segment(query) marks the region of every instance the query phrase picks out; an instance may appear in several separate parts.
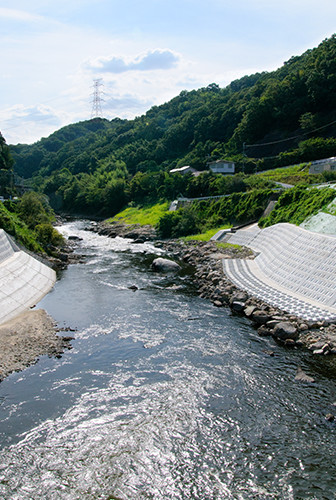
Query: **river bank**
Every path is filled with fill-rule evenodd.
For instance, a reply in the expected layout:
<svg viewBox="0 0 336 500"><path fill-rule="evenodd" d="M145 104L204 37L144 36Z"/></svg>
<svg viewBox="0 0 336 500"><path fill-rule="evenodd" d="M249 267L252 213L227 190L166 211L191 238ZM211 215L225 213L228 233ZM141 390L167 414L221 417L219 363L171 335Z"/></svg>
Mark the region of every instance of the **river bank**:
<svg viewBox="0 0 336 500"><path fill-rule="evenodd" d="M56 327L54 320L42 309L23 312L15 318L1 325L0 326L0 342L1 346L0 355L0 382L11 373L22 370L27 367L36 362L39 357L43 355L52 356L60 356L65 350L71 348L70 342L73 338L69 336L60 336L56 334L61 330Z"/></svg>
<svg viewBox="0 0 336 500"><path fill-rule="evenodd" d="M93 224L92 231L111 237L119 236L133 238L134 244L153 239L156 246L164 251L173 260L186 263L194 268L194 281L201 297L211 301L215 307L230 307L233 314L245 316L250 320L261 337L271 337L288 347L296 348L301 347L309 349L316 355L331 357L336 354L336 325L325 322L306 322L277 308L268 305L234 286L223 273L222 258L254 258L253 253L248 248L224 247L219 246L214 242L201 242L177 240L159 240L153 228L136 225L132 226L119 223L111 226L105 222ZM0 326L0 340L2 347L0 354L0 381L14 371L19 371L36 362L40 355L58 356L71 347L70 343L71 337L63 337L56 334L61 330L56 327L54 320L43 310L34 310L23 313L16 318ZM54 262L56 269L65 268L69 263L81 262L82 256L73 252L79 242L74 238L69 238L64 251L64 257Z"/></svg>
<svg viewBox="0 0 336 500"><path fill-rule="evenodd" d="M243 315L250 319L257 330L259 335L264 337L271 336L288 347L303 347L309 349L315 355L323 356L336 354L336 324L323 321L309 322L270 305L258 299L239 289L230 282L223 272L222 259L240 258L245 259L255 258L252 252L249 248L223 247L212 241L206 242L177 240L159 240L154 228L146 226L124 224L120 222L111 224L103 221L92 227L95 232L111 237L120 236L134 238L135 242L146 241L150 239L155 240L155 245L163 249L175 260L185 262L194 267L195 271L194 279L201 297L210 300L217 307L230 307L233 314Z"/></svg>

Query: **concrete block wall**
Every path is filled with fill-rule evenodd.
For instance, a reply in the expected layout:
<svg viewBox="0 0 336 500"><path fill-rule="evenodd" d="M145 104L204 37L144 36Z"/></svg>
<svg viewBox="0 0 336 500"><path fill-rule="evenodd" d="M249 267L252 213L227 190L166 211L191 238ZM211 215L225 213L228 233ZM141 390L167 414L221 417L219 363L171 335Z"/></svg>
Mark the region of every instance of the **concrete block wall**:
<svg viewBox="0 0 336 500"><path fill-rule="evenodd" d="M56 274L52 269L19 249L7 234L2 230L0 230L0 324L12 318L31 307L41 300L45 294L49 292L56 280Z"/></svg>
<svg viewBox="0 0 336 500"><path fill-rule="evenodd" d="M235 266L229 263L224 263L224 269L234 283L267 302L267 291L276 296L276 290L287 296L280 304L287 303L287 310L307 319L321 319L325 314L330 319L336 316L336 236L314 233L290 224L281 223L262 230L256 229L248 235L248 231L240 231L229 236L227 240L231 243L249 246L257 255L253 264ZM306 303L306 308L301 306L301 314L298 314L298 307L291 307L290 301L296 299ZM315 316L310 312L306 314L308 306L322 310L316 312ZM260 284L265 284L266 290L262 290Z"/></svg>

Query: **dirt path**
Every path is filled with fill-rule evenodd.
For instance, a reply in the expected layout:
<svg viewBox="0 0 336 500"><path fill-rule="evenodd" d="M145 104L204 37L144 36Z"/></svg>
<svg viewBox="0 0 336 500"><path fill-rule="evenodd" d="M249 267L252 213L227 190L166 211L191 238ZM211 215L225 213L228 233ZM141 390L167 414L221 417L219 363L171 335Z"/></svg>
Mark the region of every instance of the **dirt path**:
<svg viewBox="0 0 336 500"><path fill-rule="evenodd" d="M20 371L26 367L36 362L40 355L58 356L66 349L72 348L69 342L73 337L63 337L57 335L58 330L53 319L44 310L40 309L25 312L0 326L0 381L14 371Z"/></svg>

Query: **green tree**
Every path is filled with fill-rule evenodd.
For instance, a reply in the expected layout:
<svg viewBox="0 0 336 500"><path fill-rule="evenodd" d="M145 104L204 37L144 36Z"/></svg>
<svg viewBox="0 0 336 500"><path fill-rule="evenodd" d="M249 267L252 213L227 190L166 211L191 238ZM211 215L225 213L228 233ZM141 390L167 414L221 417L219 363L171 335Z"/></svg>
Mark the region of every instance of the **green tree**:
<svg viewBox="0 0 336 500"><path fill-rule="evenodd" d="M24 194L20 200L18 204L18 213L23 221L27 224L28 227L32 229L38 224L46 223L50 222L53 218L53 214L48 204L47 200L45 196L32 191Z"/></svg>

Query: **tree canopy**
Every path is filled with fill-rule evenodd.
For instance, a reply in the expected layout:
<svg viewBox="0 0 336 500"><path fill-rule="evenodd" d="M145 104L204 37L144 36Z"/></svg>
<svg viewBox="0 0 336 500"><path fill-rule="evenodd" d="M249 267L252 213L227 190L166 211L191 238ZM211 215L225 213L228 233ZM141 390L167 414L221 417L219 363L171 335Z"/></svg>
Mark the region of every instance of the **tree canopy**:
<svg viewBox="0 0 336 500"><path fill-rule="evenodd" d="M214 83L197 90L185 91L161 106L154 106L143 115L132 120L115 119L110 121L98 118L67 126L31 145L11 146L16 172L24 178L32 178L35 187L47 194L56 208L111 215L120 209L129 200L137 201L149 197L157 199L161 197L171 198L181 193L190 196L197 196L247 190L241 178L230 185L229 181L219 180L209 174L204 174L197 178L168 175L169 169L189 165L200 171L206 170L208 161L224 158L236 162L237 169L245 173L336 155L336 34L318 46L288 60L276 71L258 73L244 77L223 88Z"/></svg>

